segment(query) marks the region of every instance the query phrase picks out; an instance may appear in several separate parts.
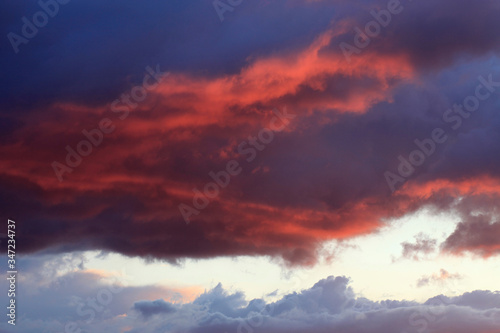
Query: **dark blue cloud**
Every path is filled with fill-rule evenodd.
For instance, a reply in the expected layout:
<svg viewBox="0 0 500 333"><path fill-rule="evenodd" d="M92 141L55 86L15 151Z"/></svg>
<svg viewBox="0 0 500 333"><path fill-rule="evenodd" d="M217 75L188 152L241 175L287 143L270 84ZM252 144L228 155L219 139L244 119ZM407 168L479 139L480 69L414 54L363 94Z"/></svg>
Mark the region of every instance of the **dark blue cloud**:
<svg viewBox="0 0 500 333"><path fill-rule="evenodd" d="M247 1L227 15L228 19L221 23L211 1L153 1L144 3L129 0L111 4L93 0L84 2L74 1L60 6L58 14L26 44L21 44L16 55L6 37L0 55L3 60L0 66L2 72L0 100L3 112L17 112L54 101L68 100L91 104L110 103L130 85L142 79L145 67L159 65L162 70L188 72L198 75L211 75L238 72L247 62L248 57L287 51L310 43L319 33L327 28L334 15L334 6L306 6L299 0L293 6L282 0L269 3L262 1ZM0 22L0 30L5 37L11 31L21 35L22 16L32 17L40 8L35 1L28 1L22 5L10 2L2 3L1 13L9 18Z"/></svg>
<svg viewBox="0 0 500 333"><path fill-rule="evenodd" d="M176 308L171 304L161 299L153 301L139 301L134 304L133 309L141 313L146 319L154 315L161 314L165 315L166 314L172 313L176 311Z"/></svg>

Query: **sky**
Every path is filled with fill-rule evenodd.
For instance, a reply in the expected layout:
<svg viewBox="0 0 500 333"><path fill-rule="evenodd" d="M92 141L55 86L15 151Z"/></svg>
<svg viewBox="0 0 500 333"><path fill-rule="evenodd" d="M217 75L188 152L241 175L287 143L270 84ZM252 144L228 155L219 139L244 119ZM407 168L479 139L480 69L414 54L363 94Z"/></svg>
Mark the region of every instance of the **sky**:
<svg viewBox="0 0 500 333"><path fill-rule="evenodd" d="M1 268L8 277L8 245L15 242L15 296L9 296L12 283L6 278L0 279L1 300L6 314L0 322L0 332L257 333L389 332L404 333L500 333L500 149L500 26L498 1L433 0L194 0L188 1L6 0L0 4L0 28L4 36L0 53L0 220ZM15 317L9 317L7 308L15 300Z"/></svg>

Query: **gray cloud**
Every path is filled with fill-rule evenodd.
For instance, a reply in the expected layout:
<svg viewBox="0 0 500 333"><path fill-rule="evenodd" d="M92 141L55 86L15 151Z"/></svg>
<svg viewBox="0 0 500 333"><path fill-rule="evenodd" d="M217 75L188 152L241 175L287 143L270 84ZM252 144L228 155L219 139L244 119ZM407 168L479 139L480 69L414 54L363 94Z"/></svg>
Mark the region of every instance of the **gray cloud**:
<svg viewBox="0 0 500 333"><path fill-rule="evenodd" d="M349 285L349 279L345 277L329 277L319 281L311 288L286 295L276 302L269 303L261 299L247 300L242 292L229 293L220 285L198 296L194 301L174 304L161 299L147 300L144 295L165 295L166 289L147 287L125 287L105 310L88 323L86 318L71 315L77 306L71 299L64 297L71 288L78 288L80 294L85 293L91 296L100 288L107 288L106 284L98 283L88 275L75 273L60 277L56 283L34 299L27 295L19 295L20 304L30 299L30 306L23 309L23 316L16 328L28 333L46 330L59 332L65 323L71 320L86 331L96 333L113 332L174 333L184 332L197 333L227 332L300 333L325 333L333 331L351 333L360 332L379 333L408 331L412 333L424 329L431 333L445 333L451 331L462 333L490 333L500 326L500 293L491 291L475 291L456 297L437 296L421 304L413 301L401 301L395 300L373 301L356 295ZM0 323L0 329L6 332L15 332L4 323ZM66 281L66 287L60 288L60 281ZM45 301L36 302L39 297Z"/></svg>
<svg viewBox="0 0 500 333"><path fill-rule="evenodd" d="M402 247L403 247L402 258L417 260L421 259L421 255L427 255L432 253L436 250L437 246L437 240L430 238L427 234L421 233L417 235L416 234L414 243L406 242L401 243Z"/></svg>
<svg viewBox="0 0 500 333"><path fill-rule="evenodd" d="M139 301L134 304L133 309L139 312L146 318L148 318L154 315L161 314L166 314L175 312L176 308L171 304L161 299L153 301Z"/></svg>

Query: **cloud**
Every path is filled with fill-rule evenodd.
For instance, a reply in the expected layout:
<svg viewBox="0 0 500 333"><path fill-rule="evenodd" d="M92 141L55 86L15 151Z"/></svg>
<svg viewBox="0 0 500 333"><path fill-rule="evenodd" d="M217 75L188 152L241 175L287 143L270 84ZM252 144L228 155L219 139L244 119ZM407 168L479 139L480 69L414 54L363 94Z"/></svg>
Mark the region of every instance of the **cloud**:
<svg viewBox="0 0 500 333"><path fill-rule="evenodd" d="M165 314L172 313L176 311L175 307L169 303L161 299L153 301L139 301L134 304L133 309L141 313L146 319L154 315L161 314Z"/></svg>
<svg viewBox="0 0 500 333"><path fill-rule="evenodd" d="M352 36L351 27L369 17L370 9L382 3L365 1L355 5L337 1L251 2L234 13L239 19L221 25L211 4L174 2L143 5L130 2L114 7L95 2L69 4L17 57L5 56L17 65L5 70L6 88L1 115L9 126L0 140L1 165L0 184L0 211L25 223L18 235L25 245L21 251L55 253L85 250L101 250L174 262L185 259L245 255L278 257L289 265L315 265L326 241L343 240L377 231L392 220L428 207L454 213L455 203L467 196L477 204L499 198L498 91L482 102L481 109L463 121L460 131L453 131L442 118L445 111L475 91L479 74L498 82L497 36L489 31L498 24L496 3L458 6L444 0L431 7L422 3L411 3L378 40L348 63L337 46L341 39ZM445 128L450 139L413 174L399 191L391 195L384 178L385 170L398 170L399 157L415 150L414 140L426 138L436 126ZM244 170L187 226L178 209L180 203L193 204L194 191L213 181L208 172L220 172L232 158L238 161ZM464 225L442 248L458 254L468 250L486 257L499 253L494 237L498 227L493 221ZM95 129L103 118L111 118L116 129L59 183L51 166L54 161L65 163L67 146L74 149L85 137L82 131ZM158 65L171 74L121 121L126 102L120 102L121 110L112 111L112 103L143 79L146 67ZM259 133L274 117L273 110L286 108L297 117L248 163L248 156L238 152L238 145ZM27 5L3 4L12 14L2 25L3 30L19 29L17 18L34 9ZM430 251L434 243L407 244L409 256L418 250ZM470 230L477 238L462 237L462 230ZM477 39L469 31L485 32ZM463 38L449 38L459 30Z"/></svg>
<svg viewBox="0 0 500 333"><path fill-rule="evenodd" d="M142 80L142 72L145 66L158 63L172 71L189 72L206 75L218 75L238 72L246 63L249 56L259 56L273 53L278 48L284 51L302 47L310 41L310 36L323 32L333 18L336 8L325 6L290 5L288 1L281 0L270 3L262 1L249 2L239 8L235 16L239 18L231 21L231 30L220 22L211 2L197 0L190 3L179 1L142 4L129 0L113 5L105 5L95 0L84 3L72 2L61 6L57 15L26 45L22 44L19 53L15 54L7 38L1 52L2 58L16 66L10 67L2 64L2 72L6 73L1 82L6 87L1 94L2 112L11 114L14 109L21 112L34 111L33 107L47 104L54 100L69 101L92 105L105 103L119 95L132 83ZM0 29L5 37L10 31L21 35L23 15L30 18L41 8L36 1L31 1L21 4L3 2ZM264 11L268 19L261 18Z"/></svg>
<svg viewBox="0 0 500 333"><path fill-rule="evenodd" d="M455 230L445 241L441 246L446 252L455 253L459 253L470 252L483 257L490 257L500 253L500 242L498 238L500 234L500 223L498 220L499 213L498 204L498 197L494 195L485 195L465 198L457 205L457 210L461 220L457 225Z"/></svg>
<svg viewBox="0 0 500 333"><path fill-rule="evenodd" d="M500 317L500 296L499 292L483 291L476 291L452 298L439 295L421 304L411 301L388 300L377 302L357 296L349 285L349 278L332 276L319 281L310 288L285 295L278 301L269 303L261 299L247 300L242 292L229 293L220 285L202 294L192 302L173 303L160 299L153 301L146 300L162 294L160 289L153 290L148 287L141 288L139 293L134 292L133 297L121 297L111 304L90 323L85 323L86 318L75 318L75 323L83 329L97 333L121 331L154 333L159 332L255 332L330 332L334 330L344 332L385 332L389 330L404 331L426 330L433 333L443 333L451 330L462 333L470 332L489 333L498 328ZM51 307L46 307L41 316L37 314L41 305L55 300L54 296L42 295L47 298L45 303L31 302L19 324L23 331L28 333L48 328L58 332L65 323L64 318L74 310L76 306L63 299L58 299L62 308L67 307L68 311L55 310ZM137 288L125 287L118 295L128 295ZM65 279L70 282L76 275L69 275ZM0 327L9 330L4 322ZM60 292L56 289L52 289L56 296ZM86 285L95 283L87 279ZM142 301L133 300L141 297Z"/></svg>
<svg viewBox="0 0 500 333"><path fill-rule="evenodd" d="M432 239L426 234L421 233L415 236L415 243L405 242L401 243L403 250L402 257L408 259L419 260L421 259L420 255L427 255L432 253L436 250L437 246L437 239Z"/></svg>
<svg viewBox="0 0 500 333"><path fill-rule="evenodd" d="M458 8L452 0L443 0L431 3L398 2L402 11L398 14L394 15L387 26L381 28L381 33L371 38L368 46L361 50L362 54L366 52L381 54L405 54L414 65L424 70L434 70L445 67L454 62L466 58L480 57L490 53L498 54L499 37L493 33L498 27L498 23L494 18L500 11L498 3L487 1L478 6L464 2ZM355 47L353 29L357 27L364 31L367 23L376 19L370 14L371 10L377 13L387 9L389 1L367 1L352 7L359 7L352 15L344 18L348 29L331 43L329 50L340 51L339 44L344 41ZM353 53L352 58L357 56Z"/></svg>
<svg viewBox="0 0 500 333"><path fill-rule="evenodd" d="M461 278L463 277L459 274L453 274L443 269L442 268L438 274L433 274L430 276L424 276L420 278L417 282L417 287L421 287L426 286L432 283L442 283L448 280L462 279Z"/></svg>

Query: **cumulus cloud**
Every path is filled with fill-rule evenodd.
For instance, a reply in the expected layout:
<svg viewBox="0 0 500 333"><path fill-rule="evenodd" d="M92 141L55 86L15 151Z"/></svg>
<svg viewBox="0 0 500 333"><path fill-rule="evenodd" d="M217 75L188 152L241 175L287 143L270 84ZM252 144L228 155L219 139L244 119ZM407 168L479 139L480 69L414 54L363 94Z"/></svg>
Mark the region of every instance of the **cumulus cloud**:
<svg viewBox="0 0 500 333"><path fill-rule="evenodd" d="M349 285L349 278L332 276L319 281L310 288L285 295L278 301L269 303L262 299L246 300L244 294L240 292L230 293L220 285L202 294L192 302L174 303L162 299L146 300L154 295L146 287L132 297L121 297L105 307L105 311L89 323L85 323L86 318L75 318L75 323L86 330L97 333L104 332L144 332L149 333L164 332L292 332L299 333L306 332L325 333L333 330L343 332L377 332L398 331L417 332L423 330L434 333L443 333L451 331L463 333L473 332L488 333L497 330L500 324L500 296L499 292L483 291L476 291L456 297L437 296L421 304L413 301L399 301L395 300L373 301L357 296ZM23 331L28 333L50 328L55 331L60 330L68 313L75 310L75 305L66 300L59 300L62 309L65 305L69 309L65 312L46 307L42 302L33 302L20 324ZM119 294L130 294L132 287L125 287ZM47 309L42 316L36 314L43 305ZM155 289L156 296L162 295L162 290ZM0 327L5 328L9 331L5 323L1 323ZM139 302L133 299L142 298Z"/></svg>
<svg viewBox="0 0 500 333"><path fill-rule="evenodd" d="M357 297L348 285L349 279L342 277L329 277L320 281L309 289L287 295L273 303L266 303L261 300L254 300L235 308L234 298L241 299L239 294L226 294L224 298L220 298L220 292L208 292L202 296L207 307L201 310L203 314L193 315L197 320L186 327L182 321L172 317L168 319L172 326L172 331L201 332L233 331L246 332L330 332L334 330L345 332L386 332L391 330L412 332L424 329L434 333L447 332L451 330L462 332L488 332L499 327L498 319L500 314L499 294L486 291L479 291L452 298L440 296L421 304L403 301L390 301L376 302ZM157 332L154 327L163 328L164 319L156 317L156 321L149 322L147 332ZM252 312L247 309L257 302L259 303ZM182 311L193 310L188 304ZM485 302L478 301L483 298ZM212 306L216 302L217 307Z"/></svg>

